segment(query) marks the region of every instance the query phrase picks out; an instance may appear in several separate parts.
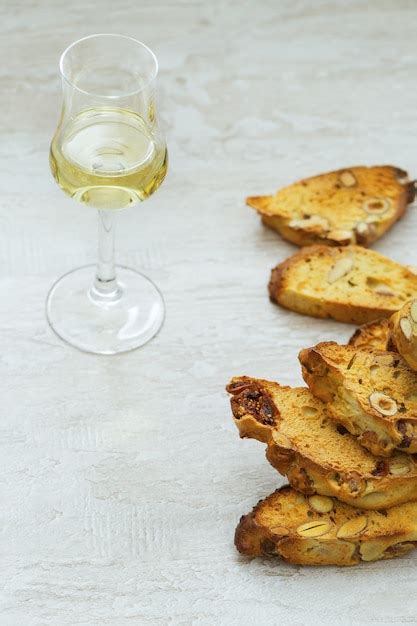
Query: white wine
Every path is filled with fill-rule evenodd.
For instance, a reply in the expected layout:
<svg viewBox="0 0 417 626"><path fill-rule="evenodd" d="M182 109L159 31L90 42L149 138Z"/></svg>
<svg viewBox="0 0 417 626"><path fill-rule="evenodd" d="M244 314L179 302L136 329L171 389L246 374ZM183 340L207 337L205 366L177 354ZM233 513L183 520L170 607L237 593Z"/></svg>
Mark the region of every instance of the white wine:
<svg viewBox="0 0 417 626"><path fill-rule="evenodd" d="M50 163L52 172L57 182L66 193L77 200L98 209L122 209L145 199L157 189L165 177L167 169L167 150L163 141L154 136L140 116L131 110L116 108L101 107L84 110L62 128L60 126L52 141L50 153Z"/></svg>

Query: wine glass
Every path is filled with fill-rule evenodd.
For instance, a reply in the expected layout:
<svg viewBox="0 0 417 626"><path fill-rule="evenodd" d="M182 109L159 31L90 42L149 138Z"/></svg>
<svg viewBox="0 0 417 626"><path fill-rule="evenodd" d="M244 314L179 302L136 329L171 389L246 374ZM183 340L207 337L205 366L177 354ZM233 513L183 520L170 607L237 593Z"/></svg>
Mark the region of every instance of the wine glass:
<svg viewBox="0 0 417 626"><path fill-rule="evenodd" d="M152 51L142 43L129 37L110 34L97 34L78 40L65 50L60 60L63 91L62 114L51 144L50 165L54 178L65 193L83 204L98 209L98 261L96 266L85 266L67 273L54 284L47 298L47 317L50 325L60 338L82 350L99 354L114 354L137 348L151 339L161 327L164 317L164 303L159 290L147 277L130 268L117 267L117 278L114 257L114 220L116 211L139 203L156 191L164 179L167 169L167 150L158 122L155 101L155 84L158 71L157 59Z"/></svg>

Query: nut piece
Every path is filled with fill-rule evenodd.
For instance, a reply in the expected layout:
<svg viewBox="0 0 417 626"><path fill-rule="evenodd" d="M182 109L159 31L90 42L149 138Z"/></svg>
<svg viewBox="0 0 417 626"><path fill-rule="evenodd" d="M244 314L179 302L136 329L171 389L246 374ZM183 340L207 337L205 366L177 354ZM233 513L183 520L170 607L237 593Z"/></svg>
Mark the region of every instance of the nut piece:
<svg viewBox="0 0 417 626"><path fill-rule="evenodd" d="M376 294L387 296L395 296L395 294L388 286L383 284L380 284L376 286L374 290Z"/></svg>
<svg viewBox="0 0 417 626"><path fill-rule="evenodd" d="M317 215L311 215L303 219L294 219L289 222L288 226L297 230L302 229L308 231L327 231L329 228L329 223L327 219L321 216Z"/></svg>
<svg viewBox="0 0 417 626"><path fill-rule="evenodd" d="M370 225L367 223L363 221L357 223L355 228L358 234L363 235L367 234Z"/></svg>
<svg viewBox="0 0 417 626"><path fill-rule="evenodd" d="M379 223L381 221L381 217L377 215L368 215L368 217L366 219L366 223L374 227L375 229L375 224Z"/></svg>
<svg viewBox="0 0 417 626"><path fill-rule="evenodd" d="M366 528L368 521L366 516L363 515L347 521L338 529L336 536L341 539L348 538L359 534Z"/></svg>
<svg viewBox="0 0 417 626"><path fill-rule="evenodd" d="M314 495L309 498L309 503L312 508L319 513L327 513L333 510L333 499L327 496L318 495Z"/></svg>
<svg viewBox="0 0 417 626"><path fill-rule="evenodd" d="M396 402L392 398L385 394L378 392L373 392L369 397L369 402L372 407L381 414L385 416L394 416L397 412L397 406Z"/></svg>
<svg viewBox="0 0 417 626"><path fill-rule="evenodd" d="M380 558L384 550L384 546L379 542L373 543L375 542L361 542L359 549L360 554L363 561L372 561L376 560Z"/></svg>
<svg viewBox="0 0 417 626"><path fill-rule="evenodd" d="M412 326L410 321L408 318L404 317L405 318L401 318L399 324L402 332L407 339L407 340L411 340L413 332Z"/></svg>
<svg viewBox="0 0 417 626"><path fill-rule="evenodd" d="M336 229L327 233L327 238L330 239L334 240L342 244L347 244L351 242L352 240L352 236L353 234L351 230Z"/></svg>
<svg viewBox="0 0 417 626"><path fill-rule="evenodd" d="M368 217L369 222L362 221L357 223L355 227L356 241L359 244L367 244L371 241L376 237L377 231L375 224L370 221L379 221L378 218Z"/></svg>
<svg viewBox="0 0 417 626"><path fill-rule="evenodd" d="M280 447L287 449L292 449L293 447L291 440L284 434L273 429L272 434L272 438L274 443Z"/></svg>
<svg viewBox="0 0 417 626"><path fill-rule="evenodd" d="M327 280L330 285L347 274L352 270L354 266L354 262L353 258L348 256L344 256L338 260L330 270L328 274Z"/></svg>
<svg viewBox="0 0 417 626"><path fill-rule="evenodd" d="M389 470L392 475L403 475L407 474L410 470L410 465L408 460L404 457L394 457L389 464Z"/></svg>
<svg viewBox="0 0 417 626"><path fill-rule="evenodd" d="M410 313L411 317L414 322L417 322L417 300L414 300L411 304L410 309Z"/></svg>
<svg viewBox="0 0 417 626"><path fill-rule="evenodd" d="M357 183L356 179L352 172L348 170L346 170L341 173L339 177L339 181L346 187L352 187L356 185Z"/></svg>
<svg viewBox="0 0 417 626"><path fill-rule="evenodd" d="M287 528L280 526L275 526L270 529L273 534L281 536L286 536L289 534L289 530Z"/></svg>
<svg viewBox="0 0 417 626"><path fill-rule="evenodd" d="M385 353L387 354L382 354L375 356L374 361L377 364L387 366L392 365L394 361L394 356L389 353Z"/></svg>
<svg viewBox="0 0 417 626"><path fill-rule="evenodd" d="M390 209L391 205L391 201L386 198L379 198L375 197L373 198L369 198L363 202L362 208L370 215L381 215Z"/></svg>
<svg viewBox="0 0 417 626"><path fill-rule="evenodd" d="M318 520L307 522L301 525L297 528L297 532L299 536L309 538L318 537L323 535L329 532L331 528L331 524L329 522Z"/></svg>

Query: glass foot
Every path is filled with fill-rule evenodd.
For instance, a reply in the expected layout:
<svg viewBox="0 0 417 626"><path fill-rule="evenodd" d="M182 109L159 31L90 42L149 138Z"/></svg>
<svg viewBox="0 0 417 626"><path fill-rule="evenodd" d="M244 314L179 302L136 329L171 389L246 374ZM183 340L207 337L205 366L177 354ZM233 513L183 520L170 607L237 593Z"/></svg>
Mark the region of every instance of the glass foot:
<svg viewBox="0 0 417 626"><path fill-rule="evenodd" d="M97 299L91 292L95 275L95 266L91 265L77 269L66 274L55 283L49 292L46 305L47 318L51 327L60 338L81 350L97 354L115 354L135 349L143 345L156 335L163 323L165 310L162 295L152 281L140 273L125 267L117 267L116 271L120 297L113 299Z"/></svg>

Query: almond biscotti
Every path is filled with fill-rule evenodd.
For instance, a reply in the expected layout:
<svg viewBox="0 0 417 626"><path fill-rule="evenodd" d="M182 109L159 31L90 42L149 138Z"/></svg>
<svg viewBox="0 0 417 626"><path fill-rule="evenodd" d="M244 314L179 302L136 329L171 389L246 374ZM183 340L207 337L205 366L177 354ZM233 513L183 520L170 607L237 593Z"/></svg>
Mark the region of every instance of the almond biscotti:
<svg viewBox="0 0 417 626"><path fill-rule="evenodd" d="M332 318L336 320L360 325L381 318L388 317L401 308L417 291L417 275L406 267L374 251L358 246L350 246L333 248L325 246L313 246L303 249L289 258L272 270L269 286L270 297L272 301L284 307L303 314L321 318Z"/></svg>
<svg viewBox="0 0 417 626"><path fill-rule="evenodd" d="M417 540L417 503L408 503L396 506L384 511L361 511L335 499L319 496L306 496L287 486L278 490L255 506L252 512L242 517L235 532L235 545L242 554L249 556L264 556L279 557L290 563L305 565L328 565L351 566L361 562L388 559L406 554L415 548Z"/></svg>
<svg viewBox="0 0 417 626"><path fill-rule="evenodd" d="M397 353L362 348L358 349L348 345L340 345L334 342L323 342L312 348L302 350L299 355L304 379L315 396L327 403L326 409L330 417L342 425L352 434L358 437L361 444L376 455L389 456L397 449L410 454L417 453L417 375Z"/></svg>
<svg viewBox="0 0 417 626"><path fill-rule="evenodd" d="M367 246L382 236L403 214L407 206L414 198L414 183L409 181L407 172L396 167L388 165L370 167L360 166L343 169L304 179L280 190L274 196L260 196L247 198L247 204L257 210L265 224L278 232L283 238L300 246L319 244L334 246L357 244Z"/></svg>
<svg viewBox="0 0 417 626"><path fill-rule="evenodd" d="M383 509L411 500L417 500L417 461L410 455L399 452L389 459L373 455L362 446L355 437L328 417L325 405L306 388L291 388L274 382L242 376L233 378L226 389L231 395L231 405L233 416L241 437L254 438L267 444L267 459L281 474L286 475L291 486L297 490L309 495L333 496L353 506L365 509ZM322 502L330 502L325 497Z"/></svg>
<svg viewBox="0 0 417 626"><path fill-rule="evenodd" d="M389 326L391 334L391 340L395 347L408 364L413 370L417 370L417 300L415 299L408 302L396 313L389 319Z"/></svg>

